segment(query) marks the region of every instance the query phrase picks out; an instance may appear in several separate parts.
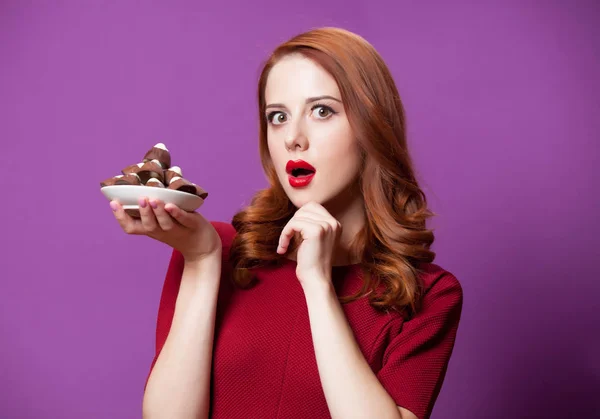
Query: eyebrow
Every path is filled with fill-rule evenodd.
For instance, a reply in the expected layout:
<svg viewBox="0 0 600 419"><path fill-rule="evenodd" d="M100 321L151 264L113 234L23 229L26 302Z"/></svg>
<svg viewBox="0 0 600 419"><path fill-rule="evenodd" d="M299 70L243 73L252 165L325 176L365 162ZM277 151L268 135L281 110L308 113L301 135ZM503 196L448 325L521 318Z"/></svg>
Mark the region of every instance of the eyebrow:
<svg viewBox="0 0 600 419"><path fill-rule="evenodd" d="M325 99L329 99L342 103L341 100L338 99L334 97L327 95L322 95L324 96L313 97L306 99L305 104L308 104L317 101ZM267 109L273 107L282 108L286 108L285 104L279 103L273 103L268 105L264 108Z"/></svg>

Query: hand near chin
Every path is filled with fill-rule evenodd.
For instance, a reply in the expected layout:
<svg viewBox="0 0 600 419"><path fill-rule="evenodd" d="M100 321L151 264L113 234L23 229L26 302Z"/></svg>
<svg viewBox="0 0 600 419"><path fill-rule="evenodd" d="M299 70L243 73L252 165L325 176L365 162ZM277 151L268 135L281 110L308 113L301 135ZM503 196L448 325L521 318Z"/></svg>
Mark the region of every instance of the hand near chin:
<svg viewBox="0 0 600 419"><path fill-rule="evenodd" d="M315 202L309 202L300 208L285 226L281 233L277 253L285 254L288 249L291 239L296 235L300 242L297 252L297 263L296 274L303 288L313 285L321 285L331 281L332 258L334 250L342 230L341 224L322 206Z"/></svg>

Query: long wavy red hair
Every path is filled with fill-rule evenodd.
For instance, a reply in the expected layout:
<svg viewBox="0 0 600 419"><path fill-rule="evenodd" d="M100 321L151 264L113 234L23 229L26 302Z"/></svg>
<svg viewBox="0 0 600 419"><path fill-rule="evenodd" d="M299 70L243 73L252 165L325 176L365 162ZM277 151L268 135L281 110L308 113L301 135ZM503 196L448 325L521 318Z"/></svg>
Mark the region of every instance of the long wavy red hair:
<svg viewBox="0 0 600 419"><path fill-rule="evenodd" d="M435 214L427 208L427 200L416 179L411 158L407 150L405 112L393 78L382 58L370 43L358 35L340 28L319 28L298 35L276 48L263 67L258 84L259 146L261 161L270 186L255 194L250 204L233 217L232 223L237 232L230 251L230 261L233 267L233 281L241 288L251 287L254 282L252 268L280 265L285 257L276 253L277 244L283 228L297 210L287 196L277 177L267 146L267 122L265 116L265 90L269 72L280 59L288 54L299 53L317 63L334 77L338 85L350 125L359 143L363 158L359 181L365 204L366 223L353 242L353 252L360 258L363 277L363 287L357 294L339 298L343 304L367 296L371 305L378 309L410 312L418 311L423 290L419 275L419 264L432 262L436 254L429 249L434 240L434 233L426 228L426 220Z"/></svg>

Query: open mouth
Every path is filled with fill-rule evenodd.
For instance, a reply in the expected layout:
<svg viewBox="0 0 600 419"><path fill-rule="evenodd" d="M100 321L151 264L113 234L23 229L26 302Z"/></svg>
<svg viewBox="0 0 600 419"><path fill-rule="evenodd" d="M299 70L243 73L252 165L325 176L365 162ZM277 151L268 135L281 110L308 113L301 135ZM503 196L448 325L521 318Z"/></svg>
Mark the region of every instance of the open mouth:
<svg viewBox="0 0 600 419"><path fill-rule="evenodd" d="M315 172L311 170L302 168L296 168L291 171L291 176L297 178L307 177L313 175Z"/></svg>
<svg viewBox="0 0 600 419"><path fill-rule="evenodd" d="M286 172L288 175L289 184L295 188L305 187L309 185L314 177L316 170L313 166L303 160L299 159L294 161L291 160L287 162L286 168Z"/></svg>

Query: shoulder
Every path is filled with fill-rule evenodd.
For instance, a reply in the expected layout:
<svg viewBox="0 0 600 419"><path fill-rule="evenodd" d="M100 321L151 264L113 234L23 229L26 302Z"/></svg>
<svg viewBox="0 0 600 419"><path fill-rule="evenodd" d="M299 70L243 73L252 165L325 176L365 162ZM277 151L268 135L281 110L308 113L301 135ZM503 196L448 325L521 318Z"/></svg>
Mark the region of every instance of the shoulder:
<svg viewBox="0 0 600 419"><path fill-rule="evenodd" d="M231 246L232 241L236 234L236 230L234 228L230 223L219 221L210 221L211 225L215 228L221 239L223 251L222 253L224 258L229 254L229 250ZM170 264L173 269L183 270L184 260L183 256L177 249L172 249Z"/></svg>
<svg viewBox="0 0 600 419"><path fill-rule="evenodd" d="M231 244L237 232L231 223L220 221L210 221L210 222L220 236L223 246L223 250L228 250L231 246Z"/></svg>
<svg viewBox="0 0 600 419"><path fill-rule="evenodd" d="M233 238L235 236L236 232L236 231L231 223L220 221L216 221L212 220L214 221L210 221L211 225L215 228L221 237L229 238Z"/></svg>
<svg viewBox="0 0 600 419"><path fill-rule="evenodd" d="M463 294L460 282L452 273L435 264L427 263L418 266L420 277L425 290L420 309L407 321L400 320L395 323L388 339L381 350L381 368L377 374L378 379L397 404L412 412L418 417L429 417L443 383L456 338L461 311Z"/></svg>
<svg viewBox="0 0 600 419"><path fill-rule="evenodd" d="M463 300L463 289L461 283L453 273L436 264L429 263L419 265L419 270L424 289L422 310L426 310L434 308L441 310L448 308L452 308L456 309L460 312Z"/></svg>

